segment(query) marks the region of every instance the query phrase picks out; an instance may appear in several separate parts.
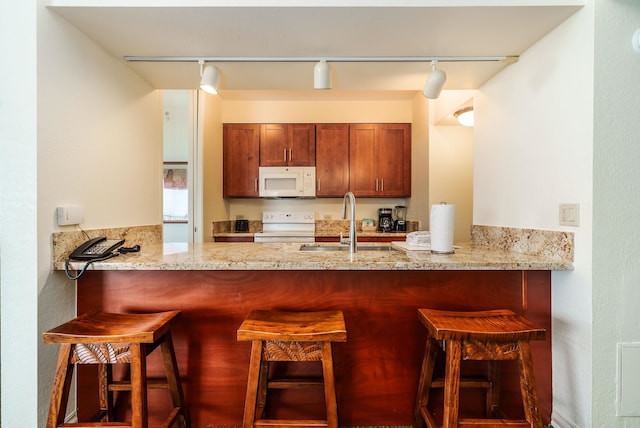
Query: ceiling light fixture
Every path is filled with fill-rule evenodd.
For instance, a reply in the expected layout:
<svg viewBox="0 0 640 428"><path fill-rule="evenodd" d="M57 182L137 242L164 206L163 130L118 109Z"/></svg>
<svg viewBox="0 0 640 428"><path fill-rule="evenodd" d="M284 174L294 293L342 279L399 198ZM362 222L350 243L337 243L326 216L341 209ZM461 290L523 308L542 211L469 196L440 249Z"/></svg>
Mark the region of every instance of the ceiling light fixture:
<svg viewBox="0 0 640 428"><path fill-rule="evenodd" d="M423 94L426 98L433 99L437 99L439 96L444 85L446 81L446 73L442 70L436 68L438 60L432 60L432 70L428 77L423 90Z"/></svg>
<svg viewBox="0 0 640 428"><path fill-rule="evenodd" d="M474 112L473 107L469 106L461 109L455 112L454 116L458 121L461 125L466 126L470 126L468 127L474 126Z"/></svg>
<svg viewBox="0 0 640 428"><path fill-rule="evenodd" d="M329 64L324 60L320 60L314 67L314 89L331 89L331 68Z"/></svg>
<svg viewBox="0 0 640 428"><path fill-rule="evenodd" d="M218 93L218 87L220 78L220 74L219 70L215 65L211 64L205 65L205 60L199 60L201 80L200 81L200 88L206 92L214 95Z"/></svg>

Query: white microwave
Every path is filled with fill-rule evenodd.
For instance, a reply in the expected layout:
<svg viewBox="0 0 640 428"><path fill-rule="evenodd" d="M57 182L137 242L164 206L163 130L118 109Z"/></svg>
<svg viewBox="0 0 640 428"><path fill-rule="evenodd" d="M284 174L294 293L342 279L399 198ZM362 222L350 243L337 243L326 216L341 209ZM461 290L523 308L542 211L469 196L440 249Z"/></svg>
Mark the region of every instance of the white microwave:
<svg viewBox="0 0 640 428"><path fill-rule="evenodd" d="M316 167L275 167L259 167L259 196L270 198L284 198L288 197L295 198L314 198L316 194Z"/></svg>

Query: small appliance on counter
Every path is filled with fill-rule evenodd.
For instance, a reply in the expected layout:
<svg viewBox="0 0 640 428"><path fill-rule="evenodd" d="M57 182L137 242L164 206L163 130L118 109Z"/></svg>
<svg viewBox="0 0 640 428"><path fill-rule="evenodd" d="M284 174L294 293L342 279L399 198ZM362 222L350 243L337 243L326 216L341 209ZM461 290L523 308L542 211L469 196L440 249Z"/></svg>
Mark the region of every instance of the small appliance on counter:
<svg viewBox="0 0 640 428"><path fill-rule="evenodd" d="M392 208L379 208L378 211L378 231L383 232L390 232L394 229L394 224L392 216Z"/></svg>
<svg viewBox="0 0 640 428"><path fill-rule="evenodd" d="M407 228L406 227L406 206L395 206L395 215L394 230L398 232L406 232Z"/></svg>
<svg viewBox="0 0 640 428"><path fill-rule="evenodd" d="M249 228L249 221L245 219L238 219L236 220L235 221L235 232L248 232Z"/></svg>

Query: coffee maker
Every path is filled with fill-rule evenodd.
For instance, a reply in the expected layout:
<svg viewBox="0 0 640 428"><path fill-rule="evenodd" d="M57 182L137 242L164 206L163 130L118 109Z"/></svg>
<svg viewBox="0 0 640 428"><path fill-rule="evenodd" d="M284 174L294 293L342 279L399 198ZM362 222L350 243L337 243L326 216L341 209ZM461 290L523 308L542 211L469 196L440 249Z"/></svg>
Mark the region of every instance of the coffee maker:
<svg viewBox="0 0 640 428"><path fill-rule="evenodd" d="M378 226L377 230L381 232L389 232L393 230L394 225L392 215L392 208L379 208L378 211Z"/></svg>
<svg viewBox="0 0 640 428"><path fill-rule="evenodd" d="M395 215L394 230L398 232L406 232L406 206L395 206Z"/></svg>

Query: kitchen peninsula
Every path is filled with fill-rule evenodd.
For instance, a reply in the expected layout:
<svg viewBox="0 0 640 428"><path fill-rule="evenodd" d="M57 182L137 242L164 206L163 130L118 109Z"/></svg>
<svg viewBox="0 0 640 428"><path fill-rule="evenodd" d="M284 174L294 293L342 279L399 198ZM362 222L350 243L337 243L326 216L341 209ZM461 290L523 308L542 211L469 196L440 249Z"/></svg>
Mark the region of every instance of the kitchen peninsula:
<svg viewBox="0 0 640 428"><path fill-rule="evenodd" d="M467 244L449 255L433 254L429 251L359 251L351 256L348 251L300 251L300 243L207 243L192 245L143 245L140 253L128 254L95 264L77 281L77 312L93 309L115 312L144 312L177 309L184 313L174 339L193 427L241 426L249 360L249 343L236 341L236 329L252 309L309 310L344 310L348 342L334 345L335 375L341 426L387 426L410 425L426 333L418 321L417 309L421 307L456 310L479 310L507 308L524 315L548 331L547 340L532 344L535 371L543 420L549 423L551 411L551 270L572 270L571 258L511 251ZM503 404L519 413L519 388L508 366L503 373ZM278 397L280 418L302 409L312 413L316 410L311 399L306 407L295 405L285 393ZM79 396L79 411L89 411L95 403L83 391ZM150 398L150 414L161 403L153 394ZM475 239L480 243L484 240L481 232ZM54 267L62 269L59 260ZM81 263L71 265L80 269Z"/></svg>

